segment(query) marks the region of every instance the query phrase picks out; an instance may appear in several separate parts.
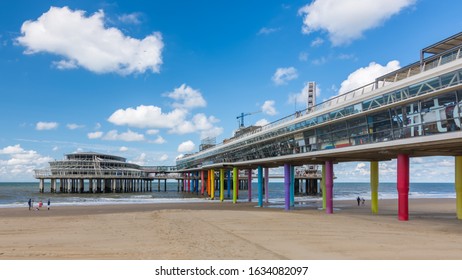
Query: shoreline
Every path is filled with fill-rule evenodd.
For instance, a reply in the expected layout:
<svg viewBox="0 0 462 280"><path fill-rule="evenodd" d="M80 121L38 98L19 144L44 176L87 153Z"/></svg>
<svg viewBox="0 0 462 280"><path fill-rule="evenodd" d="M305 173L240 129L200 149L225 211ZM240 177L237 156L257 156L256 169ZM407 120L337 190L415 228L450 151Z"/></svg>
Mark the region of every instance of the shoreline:
<svg viewBox="0 0 462 280"><path fill-rule="evenodd" d="M409 199L410 221L397 221L397 200L379 200L379 215L370 214L370 205L358 207L355 201L334 201L334 214L327 214L319 208L322 202L316 202L290 211L269 207L257 208L255 203L196 203L113 205L74 207L55 207L50 210L30 211L25 208L10 208L0 210L0 259L8 260L69 259L155 259L159 260L178 259L192 260L215 259L383 259L462 259L462 245L459 241L462 237L462 221L457 220L455 212L455 199Z"/></svg>

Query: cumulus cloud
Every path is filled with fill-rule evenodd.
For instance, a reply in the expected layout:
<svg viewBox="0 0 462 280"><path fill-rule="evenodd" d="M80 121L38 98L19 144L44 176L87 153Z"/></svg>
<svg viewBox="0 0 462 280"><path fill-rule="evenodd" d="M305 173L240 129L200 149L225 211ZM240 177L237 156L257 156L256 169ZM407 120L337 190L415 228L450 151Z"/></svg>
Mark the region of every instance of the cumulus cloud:
<svg viewBox="0 0 462 280"><path fill-rule="evenodd" d="M175 109L168 113L163 113L161 108L156 106L149 105L149 106L144 105L140 105L135 108L120 109L114 112L108 119L108 121L114 124L119 125L126 125L134 127L143 128L172 128L181 124L187 115L187 111L182 109Z"/></svg>
<svg viewBox="0 0 462 280"><path fill-rule="evenodd" d="M255 123L255 126L264 126L270 123L269 122L269 121L265 119L262 119L258 121Z"/></svg>
<svg viewBox="0 0 462 280"><path fill-rule="evenodd" d="M124 146L120 147L119 150L120 152L124 152L128 151L128 148Z"/></svg>
<svg viewBox="0 0 462 280"><path fill-rule="evenodd" d="M119 21L124 23L127 24L132 24L137 25L141 24L141 22L140 18L142 15L141 13L137 12L134 13L119 15L118 19Z"/></svg>
<svg viewBox="0 0 462 280"><path fill-rule="evenodd" d="M172 105L176 108L185 108L190 109L198 107L206 107L206 102L202 96L201 92L190 87L183 83L180 87L176 88L172 92L165 94L169 97L177 101Z"/></svg>
<svg viewBox="0 0 462 280"><path fill-rule="evenodd" d="M322 45L324 42L324 40L323 39L318 37L319 38L317 38L313 41L311 42L311 46L313 47L317 47Z"/></svg>
<svg viewBox="0 0 462 280"><path fill-rule="evenodd" d="M188 153L192 152L195 148L195 144L190 140L184 142L179 145L177 151L181 153Z"/></svg>
<svg viewBox="0 0 462 280"><path fill-rule="evenodd" d="M34 169L44 168L48 166L48 162L54 160L50 157L41 155L33 150L26 150L22 148L18 143L17 145L9 146L0 149L0 177L6 180L10 180L14 181L18 180L31 179L34 173Z"/></svg>
<svg viewBox="0 0 462 280"><path fill-rule="evenodd" d="M266 101L265 101L261 108L262 112L268 115L270 115L272 116L277 114L277 112L274 106L275 106L275 101L273 100L268 100Z"/></svg>
<svg viewBox="0 0 462 280"><path fill-rule="evenodd" d="M83 128L86 126L77 124L71 123L73 124L67 124L67 128L71 130L80 129L78 128Z"/></svg>
<svg viewBox="0 0 462 280"><path fill-rule="evenodd" d="M314 31L323 30L328 32L329 38L333 45L339 45L346 44L361 37L364 31L380 26L382 24L391 17L405 8L410 6L416 2L416 0L344 0L340 1L336 0L316 0L298 10L299 14L304 15L302 32L306 34L310 33Z"/></svg>
<svg viewBox="0 0 462 280"><path fill-rule="evenodd" d="M117 130L112 130L108 132L102 137L103 140L116 141L124 141L128 142L137 141L144 141L145 139L144 135L142 134L137 133L130 130L127 131L119 134Z"/></svg>
<svg viewBox="0 0 462 280"><path fill-rule="evenodd" d="M287 68L278 68L274 74L272 78L273 82L277 85L280 85L287 84L288 81L296 79L298 77L298 73L295 67L289 67Z"/></svg>
<svg viewBox="0 0 462 280"><path fill-rule="evenodd" d="M72 69L81 67L96 73L106 73L113 72L123 75L135 73L144 73L148 71L159 73L162 62L162 51L164 46L161 34L157 32L152 33L141 40L124 35L119 29L105 26L105 13L101 10L90 16L86 16L86 12L81 10L72 10L67 7L52 7L36 20L29 20L23 23L20 36L15 41L26 48L25 54L50 53L65 58L53 63L59 69Z"/></svg>
<svg viewBox="0 0 462 280"><path fill-rule="evenodd" d="M164 154L160 156L158 160L159 161L164 162L162 161L167 161L169 158L167 154Z"/></svg>
<svg viewBox="0 0 462 280"><path fill-rule="evenodd" d="M347 79L342 82L339 91L339 95L358 88L370 83L374 82L376 78L396 70L400 68L400 64L398 60L394 60L387 63L387 65L383 66L372 61L367 67L363 67L358 69L350 74Z"/></svg>
<svg viewBox="0 0 462 280"><path fill-rule="evenodd" d="M95 131L97 132L92 132L87 134L87 137L90 139L97 139L102 137L103 136L103 132L99 131Z"/></svg>
<svg viewBox="0 0 462 280"><path fill-rule="evenodd" d="M150 129L146 131L146 134L150 135L154 135L160 132L159 131L158 129Z"/></svg>
<svg viewBox="0 0 462 280"><path fill-rule="evenodd" d="M166 143L166 141L162 136L158 136L153 142L152 140L152 143L157 144L162 144Z"/></svg>
<svg viewBox="0 0 462 280"><path fill-rule="evenodd" d="M133 163L141 166L145 165L146 161L146 155L145 153L141 153L138 157L135 158L131 161L128 162Z"/></svg>
<svg viewBox="0 0 462 280"><path fill-rule="evenodd" d="M52 130L57 128L59 124L56 122L38 122L36 125L36 130Z"/></svg>

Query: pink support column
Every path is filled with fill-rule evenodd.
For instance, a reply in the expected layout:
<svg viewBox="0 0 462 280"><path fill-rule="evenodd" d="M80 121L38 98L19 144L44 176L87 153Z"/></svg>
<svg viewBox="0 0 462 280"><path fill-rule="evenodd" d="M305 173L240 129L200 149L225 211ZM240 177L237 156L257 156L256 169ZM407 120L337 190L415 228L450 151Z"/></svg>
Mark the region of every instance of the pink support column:
<svg viewBox="0 0 462 280"><path fill-rule="evenodd" d="M252 190L251 185L252 187L252 169L248 169L248 202L252 202Z"/></svg>
<svg viewBox="0 0 462 280"><path fill-rule="evenodd" d="M397 180L398 202L398 219L402 221L406 221L409 219L408 196L409 198L409 155L399 154L397 158Z"/></svg>
<svg viewBox="0 0 462 280"><path fill-rule="evenodd" d="M326 213L328 214L332 214L333 212L333 162L331 161L327 161L325 162L326 176Z"/></svg>
<svg viewBox="0 0 462 280"><path fill-rule="evenodd" d="M188 172L187 175L188 181L187 179L187 184L188 192L192 191L191 190L191 173Z"/></svg>

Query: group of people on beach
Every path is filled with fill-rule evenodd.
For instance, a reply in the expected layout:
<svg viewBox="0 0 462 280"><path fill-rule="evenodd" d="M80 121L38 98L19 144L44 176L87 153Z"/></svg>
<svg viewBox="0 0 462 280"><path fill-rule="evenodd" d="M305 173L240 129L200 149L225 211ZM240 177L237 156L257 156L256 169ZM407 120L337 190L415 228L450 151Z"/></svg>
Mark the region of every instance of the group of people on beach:
<svg viewBox="0 0 462 280"><path fill-rule="evenodd" d="M29 210L30 212L33 208L36 211L41 210L39 209L43 206L43 202L40 200L35 208L34 207L34 199L33 201L30 197L28 201ZM48 199L47 204L47 210L50 210L50 206L51 204L50 199Z"/></svg>
<svg viewBox="0 0 462 280"><path fill-rule="evenodd" d="M359 206L362 204L362 206L365 206L365 199L358 196L356 200L357 200L358 207Z"/></svg>

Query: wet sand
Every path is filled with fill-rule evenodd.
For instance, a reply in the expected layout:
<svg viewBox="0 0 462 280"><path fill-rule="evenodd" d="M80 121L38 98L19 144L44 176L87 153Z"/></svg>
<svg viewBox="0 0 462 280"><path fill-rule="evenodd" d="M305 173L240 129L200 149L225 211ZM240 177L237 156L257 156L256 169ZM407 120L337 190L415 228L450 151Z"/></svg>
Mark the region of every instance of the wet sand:
<svg viewBox="0 0 462 280"><path fill-rule="evenodd" d="M442 259L462 259L462 221L456 219L455 199L417 199L409 201L410 221L397 221L397 200L379 200L379 215L372 215L369 205L357 207L356 201L334 201L334 214L329 215L318 209L322 202L315 202L299 205L292 211L287 212L280 208L269 207L257 208L255 203L206 202L201 203L154 204L65 207L53 207L48 212L45 207L38 211L30 211L26 208L0 209L0 259L18 260L99 259L150 259L157 260L180 259L318 259L323 260L342 259L399 259L435 260Z"/></svg>

